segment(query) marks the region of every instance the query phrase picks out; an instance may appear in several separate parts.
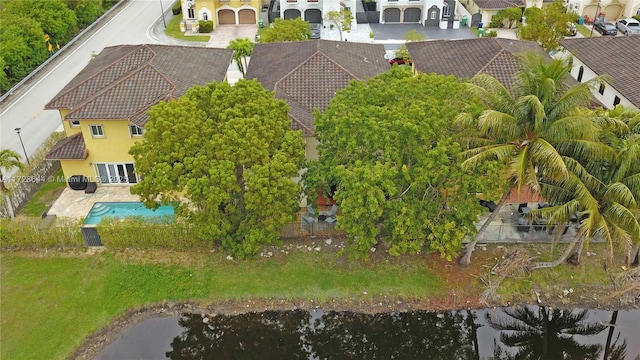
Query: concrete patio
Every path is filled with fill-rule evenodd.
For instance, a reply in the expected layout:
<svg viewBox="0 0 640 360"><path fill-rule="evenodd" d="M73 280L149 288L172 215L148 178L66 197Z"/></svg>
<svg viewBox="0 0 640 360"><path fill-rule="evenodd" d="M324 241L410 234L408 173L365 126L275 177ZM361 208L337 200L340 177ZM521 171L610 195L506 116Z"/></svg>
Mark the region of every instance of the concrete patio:
<svg viewBox="0 0 640 360"><path fill-rule="evenodd" d="M81 190L73 190L67 187L46 214L50 216L78 218L85 217L96 202L135 202L140 201L139 197L130 193L131 186L99 186L95 193L87 194Z"/></svg>

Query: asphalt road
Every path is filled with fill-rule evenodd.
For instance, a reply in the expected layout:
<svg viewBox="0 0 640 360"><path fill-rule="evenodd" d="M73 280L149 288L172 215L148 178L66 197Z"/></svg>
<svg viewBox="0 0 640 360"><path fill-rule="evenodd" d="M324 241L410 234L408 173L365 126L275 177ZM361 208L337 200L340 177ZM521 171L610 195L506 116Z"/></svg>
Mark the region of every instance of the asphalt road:
<svg viewBox="0 0 640 360"><path fill-rule="evenodd" d="M161 4L165 11L167 22L170 18L170 7L175 0L123 0L118 9L109 19L97 24L96 28L86 35L58 60L49 66L36 78L5 102L0 113L0 149L11 149L20 154L24 163L24 152L14 128L21 128L21 135L27 154L32 155L56 129L61 129L61 119L57 110L44 110L44 106L70 81L86 66L93 56L106 47L124 44L158 43L151 35L151 28L161 17Z"/></svg>

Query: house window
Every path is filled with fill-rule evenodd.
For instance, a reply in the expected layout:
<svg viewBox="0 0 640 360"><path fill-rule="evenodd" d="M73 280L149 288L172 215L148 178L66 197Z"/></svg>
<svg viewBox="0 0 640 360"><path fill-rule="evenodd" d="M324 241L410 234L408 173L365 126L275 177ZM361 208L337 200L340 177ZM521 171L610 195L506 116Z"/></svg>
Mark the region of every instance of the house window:
<svg viewBox="0 0 640 360"><path fill-rule="evenodd" d="M636 16L640 16L640 8L636 10Z"/></svg>
<svg viewBox="0 0 640 360"><path fill-rule="evenodd" d="M188 11L188 18L191 19L195 19L195 10L193 8L189 8Z"/></svg>
<svg viewBox="0 0 640 360"><path fill-rule="evenodd" d="M99 179L101 184L133 184L137 183L137 177L135 173L135 168L133 163L97 163L96 167Z"/></svg>
<svg viewBox="0 0 640 360"><path fill-rule="evenodd" d="M202 20L207 21L209 20L209 16L208 13L204 12L202 15Z"/></svg>
<svg viewBox="0 0 640 360"><path fill-rule="evenodd" d="M80 125L80 121L78 120L74 120L72 121L71 122L71 127L79 127Z"/></svg>
<svg viewBox="0 0 640 360"><path fill-rule="evenodd" d="M89 126L90 130L90 133L92 137L104 137L104 131L102 125L91 125Z"/></svg>
<svg viewBox="0 0 640 360"><path fill-rule="evenodd" d="M617 96L615 96L613 103L613 105L614 107L618 105L619 103L620 105L620 101L621 99Z"/></svg>
<svg viewBox="0 0 640 360"><path fill-rule="evenodd" d="M436 10L432 10L430 13L430 19L433 20L437 19L437 12Z"/></svg>
<svg viewBox="0 0 640 360"><path fill-rule="evenodd" d="M451 11L451 10L450 6L446 5L444 5L443 8L443 18L447 18L450 17Z"/></svg>
<svg viewBox="0 0 640 360"><path fill-rule="evenodd" d="M135 125L130 125L130 132L131 136L142 136L143 134L143 129Z"/></svg>
<svg viewBox="0 0 640 360"><path fill-rule="evenodd" d="M604 83L603 82L602 84L600 84L598 92L602 95L603 93L604 95L605 87Z"/></svg>
<svg viewBox="0 0 640 360"><path fill-rule="evenodd" d="M579 82L583 81L582 80L582 79L584 72L584 67L582 66L580 66L578 75L577 80Z"/></svg>

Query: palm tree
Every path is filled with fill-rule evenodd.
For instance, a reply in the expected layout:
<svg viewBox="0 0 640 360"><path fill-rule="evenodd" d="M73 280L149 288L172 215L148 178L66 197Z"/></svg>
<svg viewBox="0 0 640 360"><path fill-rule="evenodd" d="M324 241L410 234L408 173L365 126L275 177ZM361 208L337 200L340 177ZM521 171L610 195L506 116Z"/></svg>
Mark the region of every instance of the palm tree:
<svg viewBox="0 0 640 360"><path fill-rule="evenodd" d="M575 335L590 336L602 332L606 327L600 323L587 323L588 310L575 311L567 310L551 309L544 307L531 306L518 308L505 308L501 310L507 317L492 316L489 312L485 315L491 328L501 331L500 340L505 346L516 348L517 353L509 358L518 359L538 359L543 360L581 359L585 360L590 359L595 360L599 358L602 351L602 345L597 344L583 345L577 341Z"/></svg>
<svg viewBox="0 0 640 360"><path fill-rule="evenodd" d="M20 155L13 151L8 149L4 149L0 151L0 188L4 195L7 205L7 209L10 217L12 220L15 216L14 215L13 208L10 196L10 190L6 186L4 180L4 176L2 170L9 172L15 169L21 169L25 166L20 162Z"/></svg>
<svg viewBox="0 0 640 360"><path fill-rule="evenodd" d="M511 88L507 88L492 76L483 74L475 76L467 86L472 95L479 97L488 108L476 120L469 114L463 114L458 118L461 123L477 127L478 135L466 140L467 149L462 155L466 158L462 166L472 168L485 161L498 160L507 164L507 174L513 187L519 190L526 184L533 192L541 194L541 181L556 183L562 181L575 187L579 186L579 178L571 175L567 162L573 158L588 158L601 157L607 159L613 156L611 150L599 141L600 126L592 118L590 111L583 110L591 101L591 88L602 79L598 78L570 87L564 85L571 65L558 59L546 63L540 55L528 54L520 56L523 69L514 75ZM499 212L505 201L506 195L497 205L496 209L479 230L475 239L469 244L460 260L461 265L470 265L471 255L481 234ZM584 188L575 188L590 206L594 206L594 200L587 197ZM569 246L574 247L579 237ZM546 198L551 202L556 199Z"/></svg>
<svg viewBox="0 0 640 360"><path fill-rule="evenodd" d="M248 63L247 58L251 56L253 50L254 44L249 38L240 38L231 40L227 48L234 50L233 57L244 78ZM242 60L244 60L244 65L242 61Z"/></svg>

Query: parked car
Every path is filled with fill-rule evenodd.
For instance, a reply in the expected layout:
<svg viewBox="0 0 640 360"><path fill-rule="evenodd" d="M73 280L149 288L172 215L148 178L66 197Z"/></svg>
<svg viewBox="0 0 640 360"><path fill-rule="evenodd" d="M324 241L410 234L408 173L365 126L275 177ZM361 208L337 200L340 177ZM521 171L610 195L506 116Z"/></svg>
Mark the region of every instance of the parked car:
<svg viewBox="0 0 640 360"><path fill-rule="evenodd" d="M394 58L389 60L389 64L392 65L396 64L397 65L407 65L411 63L411 60L407 59L398 58Z"/></svg>
<svg viewBox="0 0 640 360"><path fill-rule="evenodd" d="M566 24L566 28L567 36L576 36L577 34L577 26L573 23L569 22Z"/></svg>
<svg viewBox="0 0 640 360"><path fill-rule="evenodd" d="M321 37L321 30L323 27L324 26L320 23L312 23L310 24L311 28L311 39L320 39Z"/></svg>
<svg viewBox="0 0 640 360"><path fill-rule="evenodd" d="M594 24L594 29L603 35L613 35L613 36L617 35L617 30L614 24L607 22L599 22Z"/></svg>
<svg viewBox="0 0 640 360"><path fill-rule="evenodd" d="M623 34L628 36L629 35L636 35L640 34L640 21L632 18L626 18L628 19L617 20L616 25L617 29Z"/></svg>

